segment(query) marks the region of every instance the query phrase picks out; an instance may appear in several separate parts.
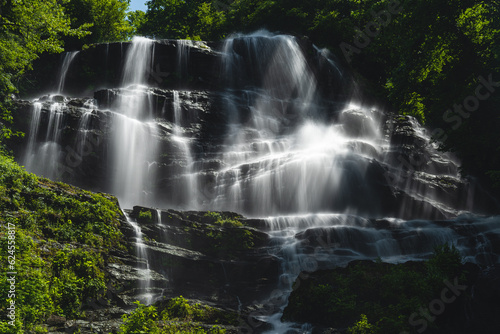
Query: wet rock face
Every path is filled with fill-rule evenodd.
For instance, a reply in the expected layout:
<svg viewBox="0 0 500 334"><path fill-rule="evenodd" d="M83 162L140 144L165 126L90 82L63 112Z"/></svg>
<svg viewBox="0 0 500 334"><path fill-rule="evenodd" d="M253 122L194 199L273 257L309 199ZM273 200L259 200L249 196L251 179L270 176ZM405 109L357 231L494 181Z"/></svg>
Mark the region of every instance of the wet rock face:
<svg viewBox="0 0 500 334"><path fill-rule="evenodd" d="M173 210L166 211L136 206L130 213L130 218L137 219L142 231L150 268L164 277L168 277L168 284L164 284L160 281L152 284L157 287L163 287L161 294L168 297L182 295L189 298L199 298L229 305L237 306L239 301L245 305L265 297L276 287L280 271L280 263L278 258L268 255L269 235L251 226L257 224L233 212L205 212L191 211L181 212ZM123 233L133 240L134 232L126 228Z"/></svg>
<svg viewBox="0 0 500 334"><path fill-rule="evenodd" d="M457 173L458 165L451 159L444 159L420 131L411 119L399 117L385 117L387 135L390 139L390 146L387 152L380 152L368 142L353 139L361 135L369 136L375 130L369 126L367 115L355 110L346 110L338 117L345 132L353 137L349 148L360 153L358 157L335 162L345 173L338 186L344 189L341 196L323 196L317 204L322 211L342 211L354 206L361 213L373 216L394 216L406 219L424 218L441 219L455 215L458 209L468 209L468 203L475 202L482 205L486 210L495 210L495 203L480 191L473 194L478 200L467 197L469 184L461 179L449 176ZM222 157L228 150L227 139L232 114L227 112L227 104L231 102L241 122L245 124L245 117L249 117L248 96L244 93L234 96L231 101L222 93L210 91L179 91L148 88L143 90L143 97L149 107L149 122L152 135L151 141L158 150L156 161L144 161L155 174L157 179L150 191L151 204L182 207L195 190L188 188L182 176L196 171L198 205L212 202L216 196L215 187L218 182L234 182L221 176L220 171L228 167ZM55 167L48 171L50 177L95 191L112 192L110 177L114 174L110 164L110 153L114 132L114 119L120 115L116 107L117 101L127 95L131 88L99 90L95 92L94 99L73 99L53 97L40 99L41 111L36 139L30 138L33 107L31 103L22 100L16 101L14 114L16 129L28 134L25 138L14 139L11 146L18 160L23 163L31 139L41 147L47 142L48 131L54 127L54 112L62 114L58 124L60 137L56 143L58 153ZM260 166L253 164L242 164L240 175L250 177ZM357 166L364 166L365 177L360 178L357 174ZM422 198L422 193L427 198L440 198L440 204ZM243 127L240 133L248 132L249 141L255 134ZM241 183L242 192L251 192L246 183ZM248 202L249 207L242 210L252 213L252 203ZM53 111L56 103L60 106L60 110ZM190 151L186 152L186 145L190 145Z"/></svg>
<svg viewBox="0 0 500 334"><path fill-rule="evenodd" d="M184 89L188 87L192 89L210 89L216 87L219 83L220 65L220 54L212 50L209 45L199 42L194 42L185 46L189 54L189 60L180 68L178 60L179 49L183 47L180 40L157 40L154 44L151 66L147 74L147 86L157 87L165 89ZM131 43L125 42L121 43L97 44L77 54L68 70L65 83L64 94L72 96L91 96L94 91L105 88L120 87L123 79L122 71L126 52L130 47ZM52 92L57 86L58 74L63 55L48 55L41 58L34 63L34 70L29 75L24 85L23 96L39 95L44 92Z"/></svg>

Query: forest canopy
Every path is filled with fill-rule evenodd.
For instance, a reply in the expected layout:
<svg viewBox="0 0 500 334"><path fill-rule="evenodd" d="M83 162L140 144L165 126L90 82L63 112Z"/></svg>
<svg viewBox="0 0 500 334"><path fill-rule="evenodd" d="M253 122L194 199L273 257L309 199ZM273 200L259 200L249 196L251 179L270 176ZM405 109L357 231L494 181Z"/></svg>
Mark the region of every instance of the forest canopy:
<svg viewBox="0 0 500 334"><path fill-rule="evenodd" d="M0 0L0 100L2 137L12 136L9 127L9 101L16 90L17 82L30 67L31 62L43 53L77 49L93 43L127 40L135 34L156 38L219 40L235 32L245 33L260 29L308 37L316 45L330 49L339 61L353 72L371 94L393 111L414 117L431 128L444 149L455 151L462 160L465 173L479 176L487 184L500 189L500 138L497 134L499 126L500 54L500 1L454 0L447 1L435 0L424 1L410 0L285 0L281 1L259 0L151 0L146 2L147 11L127 12L130 2L123 0Z"/></svg>

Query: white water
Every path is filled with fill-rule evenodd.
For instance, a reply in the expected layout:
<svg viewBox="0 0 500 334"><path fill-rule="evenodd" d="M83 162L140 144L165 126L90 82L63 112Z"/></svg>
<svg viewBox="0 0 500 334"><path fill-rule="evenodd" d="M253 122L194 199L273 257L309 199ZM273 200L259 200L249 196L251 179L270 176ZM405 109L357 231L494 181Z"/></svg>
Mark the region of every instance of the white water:
<svg viewBox="0 0 500 334"><path fill-rule="evenodd" d="M147 305L151 304L153 300L153 294L149 291L151 288L151 271L149 265L149 260L146 247L143 241L143 235L140 227L135 220L130 217L124 212L127 222L132 227L135 232L136 255L138 260L138 264L137 269L139 273L140 279L138 288L141 293L138 297L141 302ZM141 267L145 265L145 269Z"/></svg>
<svg viewBox="0 0 500 334"><path fill-rule="evenodd" d="M64 102L55 102L49 100L46 105L48 117L45 137L41 144L37 144L37 138L40 137L40 124L44 106L43 102L37 101L33 102L33 110L30 128L30 132L28 136L28 145L25 152L23 163L27 170L42 176L49 178L57 179L58 173L59 162L62 156L63 152L60 146L60 138L63 124L64 116L63 112L66 106Z"/></svg>
<svg viewBox="0 0 500 334"><path fill-rule="evenodd" d="M188 63L190 47L193 46L193 42L190 40L178 40L177 43L177 65L178 73L181 79L182 80L186 80L188 76Z"/></svg>
<svg viewBox="0 0 500 334"><path fill-rule="evenodd" d="M316 93L317 84L295 39L289 36L274 36L264 33L227 39L224 48L224 79L235 89L244 85L251 116L243 122L235 105L233 89L227 89L225 99L230 121L225 148L221 158L226 167L216 172L215 196L206 207L239 212L254 216L307 213L329 211L333 203L346 207L344 197L367 196L367 191L350 181L361 182L370 159L379 158L388 142L380 133L380 125L370 111L354 105L347 107L339 116L340 123L328 124L316 117L320 112L320 102ZM351 135L347 120L363 125L363 132L359 135ZM248 81L254 82L258 85L251 89L247 87Z"/></svg>
<svg viewBox="0 0 500 334"><path fill-rule="evenodd" d="M267 321L274 329L263 333L312 333L310 326L281 321L282 312L288 303L288 297L292 291L292 284L298 284L315 270L342 267L355 260L380 260L391 263L399 263L409 261L419 261L430 257L436 246L446 244L455 246L460 252L466 262L488 265L500 262L499 256L493 251L494 245L489 236L500 234L500 216L487 218L469 215L460 216L454 221L438 223L426 220L405 221L400 219L386 219L383 228L375 225L374 221L358 216L342 214L309 214L311 215L274 217L266 219L269 232L273 239L274 247L270 249L272 254L280 258L282 262L282 272L279 284L269 300L265 301L266 309L277 308L281 311L259 317L260 321Z"/></svg>
<svg viewBox="0 0 500 334"><path fill-rule="evenodd" d="M190 147L191 143L188 137L184 135L184 131L182 126L184 118L181 103L179 96L179 91L173 91L173 105L174 117L173 140L179 149L181 157L184 161L184 174L179 176L181 179L180 186L182 190L178 192L179 202L186 203L187 207L196 207L196 199L197 181L193 166L194 162Z"/></svg>
<svg viewBox="0 0 500 334"><path fill-rule="evenodd" d="M122 86L124 87L135 84L147 84L147 77L152 69L153 61L153 40L142 37L134 37L126 53L122 79Z"/></svg>
<svg viewBox="0 0 500 334"><path fill-rule="evenodd" d="M72 62L79 52L80 51L74 51L72 52L68 52L64 54L64 58L62 64L62 65L59 76L59 81L57 87L57 92L58 94L62 94L64 90L65 81L66 79L67 73Z"/></svg>
<svg viewBox="0 0 500 334"><path fill-rule="evenodd" d="M122 84L126 89L120 90L118 98L111 108L114 112L113 117L113 136L110 160L111 172L110 176L112 193L118 197L122 206L129 207L146 204L151 200L151 191L155 177L154 172L149 168L157 156L156 141L152 140L155 130L155 125L151 116L151 110L149 102L149 92L143 84L147 82L147 75L151 69L153 54L153 41L145 38L135 37L126 53Z"/></svg>
<svg viewBox="0 0 500 334"><path fill-rule="evenodd" d="M28 144L25 155L23 159L23 163L28 170L31 170L34 166L35 150L34 152L37 137L38 133L40 120L42 109L42 103L38 102L34 102L32 108L32 115L30 124L30 128L28 136Z"/></svg>

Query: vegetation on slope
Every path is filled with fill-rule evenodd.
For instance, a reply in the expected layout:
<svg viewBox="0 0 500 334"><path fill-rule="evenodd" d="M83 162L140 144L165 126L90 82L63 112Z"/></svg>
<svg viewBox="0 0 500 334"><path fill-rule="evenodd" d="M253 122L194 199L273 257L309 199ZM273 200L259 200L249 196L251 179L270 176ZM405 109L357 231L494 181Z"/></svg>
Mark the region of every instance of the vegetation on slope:
<svg viewBox="0 0 500 334"><path fill-rule="evenodd" d="M124 323L121 327L120 333L125 334L139 333L168 334L184 333L193 334L221 334L226 333L226 329L220 326L233 326L238 325L237 314L226 311L217 308L190 302L181 296L149 306L143 305L137 302L137 307L131 314L123 316Z"/></svg>
<svg viewBox="0 0 500 334"><path fill-rule="evenodd" d="M30 330L34 331L43 330L41 326L50 316L60 316L70 319L77 318L88 303L105 295L107 278L104 271L105 261L111 248L121 248L122 233L118 230L122 214L116 199L104 194L96 194L67 185L40 178L27 172L9 157L3 154L0 157L0 220L1 224L0 239L1 265L4 269L0 275L0 313L9 315L8 308L15 301L15 318L4 318L0 320L0 333L22 333ZM15 285L6 279L15 277ZM11 286L15 286L14 293Z"/></svg>

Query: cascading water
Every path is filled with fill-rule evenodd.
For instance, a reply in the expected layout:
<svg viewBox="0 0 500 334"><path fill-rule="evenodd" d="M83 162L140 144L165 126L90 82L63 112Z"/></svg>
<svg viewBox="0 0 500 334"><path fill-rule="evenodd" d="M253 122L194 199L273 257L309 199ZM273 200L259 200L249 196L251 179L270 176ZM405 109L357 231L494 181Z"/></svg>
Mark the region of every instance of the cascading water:
<svg viewBox="0 0 500 334"><path fill-rule="evenodd" d="M155 175L149 167L155 160L157 152L155 142L152 138L155 130L155 126L149 112L149 92L144 84L146 83L148 74L151 69L153 58L153 41L145 38L135 37L126 53L122 83L125 88L119 90L117 98L111 108L113 112L113 135L110 165L110 175L112 192L120 199L123 206L130 207L134 205L148 203L148 199Z"/></svg>
<svg viewBox="0 0 500 334"><path fill-rule="evenodd" d="M298 45L292 36L257 35L229 39L225 45L224 74L232 89L242 89L242 78L251 113L243 123L244 117L231 115L226 148L221 159L227 166L217 172L215 198L211 205L220 210L230 210L258 216L283 215L288 216L268 219L270 233L278 247L276 255L281 257L283 270L278 291L272 299L281 301L277 306L281 311L285 307L293 283L301 272L346 265L350 261L358 259L380 259L390 262L424 259L432 253L434 246L452 242L473 262L481 261L484 254L475 254L469 250L470 240L451 230L429 221L415 221L389 220L391 228L378 228L369 220L356 215L366 213L377 214L377 192L366 183L366 176L373 162L391 163L391 138L384 137L378 113L350 103L338 112L338 120L334 123L327 123L319 116L322 106L316 92L316 82ZM430 142L430 137L414 122L415 133L438 159L430 158L422 173L432 178L459 179L456 163L449 156L438 153ZM417 179L403 178L401 166L397 166L395 174L410 199L428 201L451 216L458 214L450 203L442 203L438 192ZM279 311L265 319L274 327L269 333L284 333L293 328L293 324L281 324ZM303 247L304 242L318 241L317 253L312 254ZM487 230L494 230L499 222L494 219L487 224ZM404 202L399 213L413 209L412 204ZM233 112L232 97L226 97L228 112ZM337 214L319 214L333 211ZM499 261L494 257L486 261ZM488 250L492 245L482 245Z"/></svg>
<svg viewBox="0 0 500 334"><path fill-rule="evenodd" d="M32 118L31 118L28 142L25 155L23 159L23 163L28 170L31 170L34 166L34 160L35 150L34 152L37 137L38 133L40 120L42 109L42 102L34 102L32 108Z"/></svg>
<svg viewBox="0 0 500 334"><path fill-rule="evenodd" d="M190 48L189 47L193 45L191 40L178 40L177 43L177 49L178 47L177 54L177 67L181 80L186 80L188 75L188 66L189 52Z"/></svg>
<svg viewBox="0 0 500 334"><path fill-rule="evenodd" d="M179 148L181 155L181 159L185 160L184 165L185 174L180 176L181 180L180 184L182 189L179 193L178 196L181 203L185 203L189 207L197 206L194 202L197 185L196 175L193 172L193 159L191 151L189 138L184 135L182 126L183 120L183 114L181 108L181 102L179 96L179 91L173 91L173 112L174 123L173 136L172 138Z"/></svg>
<svg viewBox="0 0 500 334"><path fill-rule="evenodd" d="M50 178L57 178L57 167L62 151L60 144L60 138L64 116L63 110L65 107L65 102L54 102L50 97L46 104L48 117L47 126L44 139L42 143L37 145L36 141L38 136L43 135L39 128L42 115L43 102L37 100L33 105L33 111L30 128L29 143L25 153L24 164L27 169L32 172Z"/></svg>
<svg viewBox="0 0 500 334"><path fill-rule="evenodd" d="M370 189L362 189L362 179L370 159L374 159L381 155L385 144L375 117L366 111L349 108L341 112L340 119L344 113L357 116L362 119L367 131L359 136L350 136L348 124L327 124L319 117L322 106L316 91L316 81L297 42L290 36L257 35L234 38L226 41L224 59L225 77L232 85L232 89L241 89L241 78L246 85L250 82L254 83L253 87L244 87L251 113L245 122L239 121L243 116L231 116L235 121L230 124L225 151L221 159L227 166L217 172L216 195L211 205L220 210L231 210L257 216L328 211L334 206L344 209L349 205L349 198L370 196ZM236 109L227 111L232 114L237 113ZM231 89L225 94L234 94Z"/></svg>
<svg viewBox="0 0 500 334"><path fill-rule="evenodd" d="M151 287L151 271L149 265L149 261L147 251L143 241L143 235L140 227L134 219L124 212L127 222L133 229L135 233L136 257L137 255L138 263L137 269L140 273L140 279L138 288L141 293L138 297L141 302L147 305L151 304L153 300L153 294L149 291Z"/></svg>
<svg viewBox="0 0 500 334"><path fill-rule="evenodd" d="M64 87L67 73L72 62L79 52L80 51L75 51L71 52L68 52L64 54L64 58L62 64L62 65L59 76L59 81L57 87L57 92L58 94L62 94L64 90Z"/></svg>

